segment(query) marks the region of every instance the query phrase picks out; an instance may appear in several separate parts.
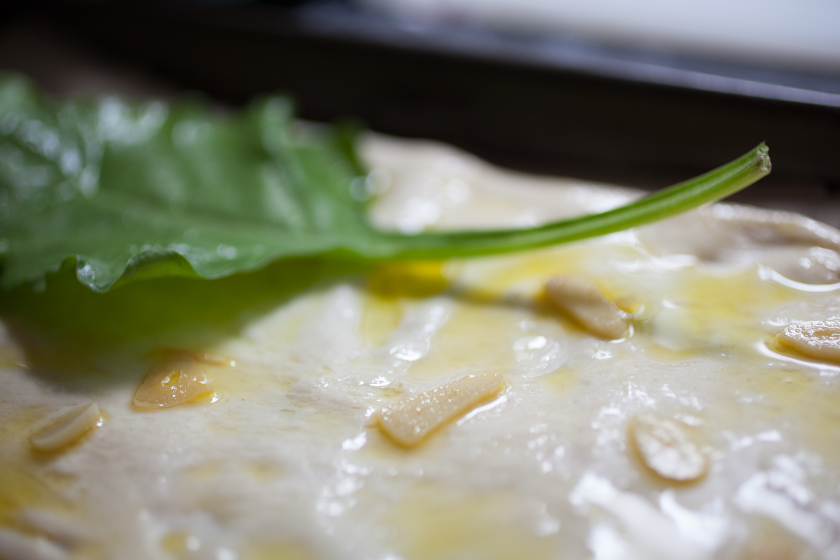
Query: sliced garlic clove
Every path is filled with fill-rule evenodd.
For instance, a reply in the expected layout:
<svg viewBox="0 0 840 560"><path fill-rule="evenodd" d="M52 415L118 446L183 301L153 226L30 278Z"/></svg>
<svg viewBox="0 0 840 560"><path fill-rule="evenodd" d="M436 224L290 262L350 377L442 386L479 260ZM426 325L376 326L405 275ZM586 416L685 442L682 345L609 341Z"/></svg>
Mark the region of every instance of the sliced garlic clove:
<svg viewBox="0 0 840 560"><path fill-rule="evenodd" d="M182 404L213 393L206 372L206 364L204 360L199 361L189 353L173 353L167 360L150 370L135 393L133 400L134 405L141 408L166 408Z"/></svg>
<svg viewBox="0 0 840 560"><path fill-rule="evenodd" d="M811 322L796 323L788 326L775 336L781 345L795 350L811 358L840 363L840 321L809 321Z"/></svg>
<svg viewBox="0 0 840 560"><path fill-rule="evenodd" d="M30 444L39 451L52 452L75 442L90 429L97 425L101 419L101 413L96 403L91 402L73 409L54 420L46 426L33 433L30 437Z"/></svg>
<svg viewBox="0 0 840 560"><path fill-rule="evenodd" d="M594 335L611 340L622 338L627 335L628 323L614 303L608 300L598 288L594 282L583 278L567 276L554 276L545 282L545 291L549 300Z"/></svg>
<svg viewBox="0 0 840 560"><path fill-rule="evenodd" d="M686 482L697 480L705 474L708 468L708 461L706 456L681 425L676 422L651 413L643 413L636 417L631 425L630 434L646 466L660 477L673 481Z"/></svg>
<svg viewBox="0 0 840 560"><path fill-rule="evenodd" d="M18 518L27 529L33 533L45 535L54 542L71 547L93 537L92 533L82 520L71 514L63 513L46 509L25 507L19 511Z"/></svg>
<svg viewBox="0 0 840 560"><path fill-rule="evenodd" d="M433 390L410 397L383 409L378 416L378 424L383 433L396 443L405 447L413 447L419 444L427 435L447 422L464 414L473 408L497 395L505 386L505 380L499 375L470 375Z"/></svg>

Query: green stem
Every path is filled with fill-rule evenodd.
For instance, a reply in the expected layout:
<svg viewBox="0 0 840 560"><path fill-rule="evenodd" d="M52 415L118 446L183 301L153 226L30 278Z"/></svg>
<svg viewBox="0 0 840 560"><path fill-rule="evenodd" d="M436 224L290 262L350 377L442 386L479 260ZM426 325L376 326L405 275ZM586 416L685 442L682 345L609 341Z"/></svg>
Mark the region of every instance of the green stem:
<svg viewBox="0 0 840 560"><path fill-rule="evenodd" d="M771 165L767 146L762 143L747 154L713 171L651 194L626 205L604 212L555 222L534 228L478 231L434 232L415 235L395 234L383 234L384 245L375 257L382 258L430 259L487 255L537 248L600 236L658 221L724 198L747 187L769 173Z"/></svg>

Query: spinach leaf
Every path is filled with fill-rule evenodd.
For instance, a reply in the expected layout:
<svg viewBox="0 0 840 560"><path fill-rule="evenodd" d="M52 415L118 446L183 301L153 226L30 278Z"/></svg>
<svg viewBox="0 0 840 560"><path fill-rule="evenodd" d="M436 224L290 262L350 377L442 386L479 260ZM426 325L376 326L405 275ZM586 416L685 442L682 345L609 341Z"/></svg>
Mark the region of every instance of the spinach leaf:
<svg viewBox="0 0 840 560"><path fill-rule="evenodd" d="M291 102L279 96L260 100L234 116L215 113L198 101L129 103L113 96L96 100L50 100L41 95L26 79L14 74L0 76L0 286L9 289L26 282L42 288L47 274L73 262L79 282L98 292L138 279L175 276L217 278L259 269L282 258L314 256L358 260L447 258L521 250L602 235L664 218L737 192L769 172L767 149L763 144L731 164L611 211L527 229L406 235L375 230L366 220L360 167L353 153L351 136L339 127L302 127L293 120Z"/></svg>

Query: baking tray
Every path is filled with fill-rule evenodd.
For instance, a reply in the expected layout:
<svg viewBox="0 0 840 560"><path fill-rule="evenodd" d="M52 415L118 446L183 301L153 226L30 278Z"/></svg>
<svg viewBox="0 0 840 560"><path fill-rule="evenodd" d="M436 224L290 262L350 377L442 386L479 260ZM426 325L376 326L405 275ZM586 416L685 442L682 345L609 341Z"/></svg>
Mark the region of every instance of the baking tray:
<svg viewBox="0 0 840 560"><path fill-rule="evenodd" d="M760 196L782 200L782 205L799 209L796 199L818 200L823 219L836 223L822 202L836 210L840 191L840 78L594 45L575 39L507 34L466 25L420 24L382 16L345 2L306 2L291 6L269 3L213 5L111 2L58 4L27 12L80 39L95 49L144 68L190 89L199 90L226 104L240 104L257 95L278 91L293 94L302 117L326 122L351 116L375 130L401 136L440 139L508 167L656 188L718 166L764 141L770 145L774 168L770 184Z"/></svg>

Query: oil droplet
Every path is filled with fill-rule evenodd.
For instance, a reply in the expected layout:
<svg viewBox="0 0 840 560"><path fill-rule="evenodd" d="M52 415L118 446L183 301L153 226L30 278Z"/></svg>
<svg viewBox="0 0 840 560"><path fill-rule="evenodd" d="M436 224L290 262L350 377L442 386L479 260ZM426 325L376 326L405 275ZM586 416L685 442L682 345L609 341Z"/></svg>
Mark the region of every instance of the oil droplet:
<svg viewBox="0 0 840 560"><path fill-rule="evenodd" d="M202 404L210 404L218 400L218 396L210 386L207 374L208 366L215 366L231 362L210 355L184 350L170 349L163 349L164 358L161 363L151 369L136 392L133 401L136 407L148 409L170 407L193 401Z"/></svg>
<svg viewBox="0 0 840 560"><path fill-rule="evenodd" d="M369 290L374 294L385 298L392 297L427 297L441 292L448 287L449 281L443 274L442 263L438 261L428 261L424 262L387 264L376 269L369 277Z"/></svg>

